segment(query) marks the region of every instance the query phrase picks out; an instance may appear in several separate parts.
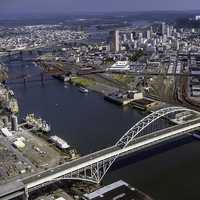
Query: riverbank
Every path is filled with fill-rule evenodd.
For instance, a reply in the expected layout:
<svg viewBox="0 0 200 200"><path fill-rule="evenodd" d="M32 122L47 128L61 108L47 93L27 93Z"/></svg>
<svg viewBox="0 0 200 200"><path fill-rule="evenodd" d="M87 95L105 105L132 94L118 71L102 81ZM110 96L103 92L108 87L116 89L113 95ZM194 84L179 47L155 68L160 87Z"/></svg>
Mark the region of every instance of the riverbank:
<svg viewBox="0 0 200 200"><path fill-rule="evenodd" d="M20 110L20 119L25 117L27 113L34 113L41 117L51 124L52 134L56 134L70 143L74 147L80 151L82 155L88 154L115 144L120 137L131 127L147 114L135 109L128 107L120 107L103 100L101 94L94 92L89 92L87 96L80 93L77 87L69 86L65 88L63 83L52 78L43 85L39 82L33 82L25 86L22 84L10 84L9 86L14 92L19 102ZM200 163L199 150L199 142L191 138L183 142L170 142L167 148L162 147L162 150L158 149L152 152L148 152L129 158L125 161L116 164L115 169L109 172L102 183L108 184L121 179L140 189L151 196L155 199L167 200L172 199L198 199L199 195L198 190L199 182L196 176L199 172ZM22 67L13 62L9 73L13 74L22 73L25 69L30 71L34 74L37 73L37 67L30 64L28 69L26 62ZM183 191L183 187L189 189ZM164 123L159 124L163 127Z"/></svg>

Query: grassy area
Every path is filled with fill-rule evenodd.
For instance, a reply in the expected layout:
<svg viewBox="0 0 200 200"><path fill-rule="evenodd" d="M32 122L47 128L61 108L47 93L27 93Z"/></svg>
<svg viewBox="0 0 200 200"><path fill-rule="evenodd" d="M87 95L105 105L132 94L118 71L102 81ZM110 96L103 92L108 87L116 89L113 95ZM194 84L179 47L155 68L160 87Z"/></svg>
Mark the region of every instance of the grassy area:
<svg viewBox="0 0 200 200"><path fill-rule="evenodd" d="M113 79L127 86L129 85L127 84L129 84L133 82L134 82L134 77L130 76L130 75L116 74L117 75L113 75Z"/></svg>
<svg viewBox="0 0 200 200"><path fill-rule="evenodd" d="M73 84L77 86L91 87L92 86L96 84L94 80L86 78L80 77L74 77L74 79L73 77L71 81L72 83Z"/></svg>

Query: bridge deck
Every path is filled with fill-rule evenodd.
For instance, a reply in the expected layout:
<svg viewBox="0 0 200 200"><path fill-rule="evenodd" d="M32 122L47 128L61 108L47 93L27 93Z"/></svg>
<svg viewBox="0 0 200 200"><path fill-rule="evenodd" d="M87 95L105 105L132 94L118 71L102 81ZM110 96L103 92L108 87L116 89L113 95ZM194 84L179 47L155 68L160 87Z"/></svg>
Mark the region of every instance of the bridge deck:
<svg viewBox="0 0 200 200"><path fill-rule="evenodd" d="M41 179L45 179L47 177L57 174L58 174L59 177L60 172L64 172L68 173L69 172L73 169L74 171L82 168L93 163L97 162L97 160L100 160L107 159L120 153L121 152L122 153L130 151L132 148L135 151L141 150L140 146L141 147L148 145L143 142L143 141L147 141L162 135L165 135L171 132L174 132L181 129L184 130L184 128L187 128L188 133L190 129L188 127L198 124L197 128L198 127L200 127L200 121L199 119L185 124L175 126L159 131L137 138L128 145L127 148L122 150L120 147L114 146L82 157L78 159L64 164L54 168L31 176L27 178L23 179L24 184L26 185ZM179 135L187 133L183 131L184 132L179 132ZM193 129L191 128L191 130L195 130ZM170 137L170 133L169 136L167 137ZM143 145L140 144L144 143Z"/></svg>

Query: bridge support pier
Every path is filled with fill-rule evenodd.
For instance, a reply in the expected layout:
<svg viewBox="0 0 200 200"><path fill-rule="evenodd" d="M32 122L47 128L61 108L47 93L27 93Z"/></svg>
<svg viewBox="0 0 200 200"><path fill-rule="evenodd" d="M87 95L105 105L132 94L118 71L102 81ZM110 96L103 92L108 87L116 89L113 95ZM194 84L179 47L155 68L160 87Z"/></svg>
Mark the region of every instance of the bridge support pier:
<svg viewBox="0 0 200 200"><path fill-rule="evenodd" d="M44 79L45 81L44 77L44 73L42 71L40 75L41 76L41 80L42 86L44 83Z"/></svg>
<svg viewBox="0 0 200 200"><path fill-rule="evenodd" d="M24 85L26 85L27 80L28 79L24 78Z"/></svg>
<svg viewBox="0 0 200 200"><path fill-rule="evenodd" d="M25 188L24 195L23 196L23 200L28 200L29 198L29 196L27 188Z"/></svg>

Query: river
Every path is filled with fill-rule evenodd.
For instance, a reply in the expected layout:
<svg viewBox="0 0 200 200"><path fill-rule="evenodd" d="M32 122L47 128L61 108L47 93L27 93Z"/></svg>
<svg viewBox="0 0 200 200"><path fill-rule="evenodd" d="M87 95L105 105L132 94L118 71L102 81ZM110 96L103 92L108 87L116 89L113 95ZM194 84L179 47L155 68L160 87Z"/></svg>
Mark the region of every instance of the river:
<svg viewBox="0 0 200 200"><path fill-rule="evenodd" d="M25 86L17 81L9 82L8 86L13 89L20 105L20 120L28 113L34 113L40 116L51 124L52 129L52 133L64 138L69 143L83 154L87 154L100 149L113 145L132 125L145 116L145 113L129 108L123 108L110 103L106 102L101 95L90 91L88 95L81 94L78 89L72 86L64 87L63 83L54 79L48 79L43 86L40 82L30 82ZM199 185L200 153L200 142L190 137L186 137L178 141L174 141L156 148L125 159L117 162L112 170L107 175L104 180L106 184L119 179L126 181L135 187L140 189L151 196L156 200L196 200L200 199ZM38 71L37 67L31 64L22 64L19 62L14 62L9 64L10 75L16 75L26 71L30 73L34 73Z"/></svg>

